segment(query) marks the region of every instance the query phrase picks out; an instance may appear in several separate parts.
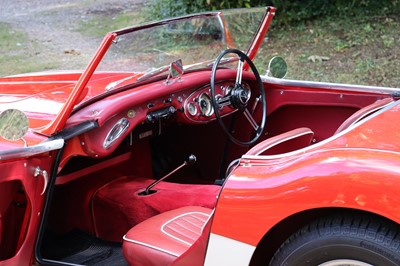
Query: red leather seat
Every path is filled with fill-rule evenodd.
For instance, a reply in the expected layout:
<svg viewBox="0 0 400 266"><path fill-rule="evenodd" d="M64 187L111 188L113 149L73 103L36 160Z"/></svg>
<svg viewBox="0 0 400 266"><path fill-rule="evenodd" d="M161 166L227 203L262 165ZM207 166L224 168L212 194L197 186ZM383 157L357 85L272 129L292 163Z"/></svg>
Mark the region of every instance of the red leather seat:
<svg viewBox="0 0 400 266"><path fill-rule="evenodd" d="M203 265L206 247L211 224L212 210L207 208L196 206L189 206L162 213L152 217L130 229L127 234L123 237L123 254L130 265Z"/></svg>

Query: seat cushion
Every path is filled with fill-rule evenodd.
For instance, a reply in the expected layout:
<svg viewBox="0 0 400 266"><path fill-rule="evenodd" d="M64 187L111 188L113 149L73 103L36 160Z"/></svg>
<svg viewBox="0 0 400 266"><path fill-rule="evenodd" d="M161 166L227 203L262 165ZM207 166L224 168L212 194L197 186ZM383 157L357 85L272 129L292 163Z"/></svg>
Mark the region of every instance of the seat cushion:
<svg viewBox="0 0 400 266"><path fill-rule="evenodd" d="M185 253L194 245L202 239L202 233L209 233L203 230L211 216L212 210L207 208L196 206L189 206L162 213L158 215L154 216L132 228L123 238L123 253L130 265L171 265L175 262L180 260ZM200 257L204 256L205 248L205 244L202 250Z"/></svg>

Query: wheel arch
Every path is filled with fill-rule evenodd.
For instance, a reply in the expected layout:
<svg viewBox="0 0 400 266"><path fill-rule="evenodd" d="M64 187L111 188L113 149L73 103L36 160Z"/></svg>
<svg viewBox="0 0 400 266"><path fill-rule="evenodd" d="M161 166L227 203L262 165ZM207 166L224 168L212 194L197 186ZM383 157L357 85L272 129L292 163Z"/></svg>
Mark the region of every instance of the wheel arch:
<svg viewBox="0 0 400 266"><path fill-rule="evenodd" d="M364 215L373 216L377 219L385 220L397 225L399 224L383 216L374 213L352 208L330 208L321 208L308 210L297 213L287 217L273 227L265 234L256 247L249 265L253 266L258 265L268 265L275 253L283 243L287 239L293 234L306 225L320 218L337 214L360 215L358 216Z"/></svg>

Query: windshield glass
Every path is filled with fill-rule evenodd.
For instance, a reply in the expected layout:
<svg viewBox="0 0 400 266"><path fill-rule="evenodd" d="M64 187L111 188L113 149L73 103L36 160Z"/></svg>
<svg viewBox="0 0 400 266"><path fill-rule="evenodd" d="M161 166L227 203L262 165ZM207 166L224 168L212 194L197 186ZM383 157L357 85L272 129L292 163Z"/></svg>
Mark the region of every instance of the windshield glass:
<svg viewBox="0 0 400 266"><path fill-rule="evenodd" d="M118 36L105 55L97 70L106 71L140 72L145 73L167 66L172 62L181 59L185 69L196 69L212 66L212 61L224 50L228 48L236 48L246 52L265 13L265 8L252 8L250 9L239 9L193 15L176 19L168 20L128 29L117 31Z"/></svg>

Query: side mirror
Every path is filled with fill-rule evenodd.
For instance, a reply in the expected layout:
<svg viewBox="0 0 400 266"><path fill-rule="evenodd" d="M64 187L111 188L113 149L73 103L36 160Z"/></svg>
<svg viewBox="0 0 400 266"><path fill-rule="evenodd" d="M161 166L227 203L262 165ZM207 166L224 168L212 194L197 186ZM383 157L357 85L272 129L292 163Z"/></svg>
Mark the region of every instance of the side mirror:
<svg viewBox="0 0 400 266"><path fill-rule="evenodd" d="M27 132L29 128L29 121L25 113L19 110L15 109L7 109L0 114L0 136L6 140L15 141L20 139L24 137Z"/></svg>
<svg viewBox="0 0 400 266"><path fill-rule="evenodd" d="M285 77L287 73L287 64L285 60L281 57L277 56L274 56L270 61L268 66L267 75L270 76L277 78L281 78L281 79Z"/></svg>

